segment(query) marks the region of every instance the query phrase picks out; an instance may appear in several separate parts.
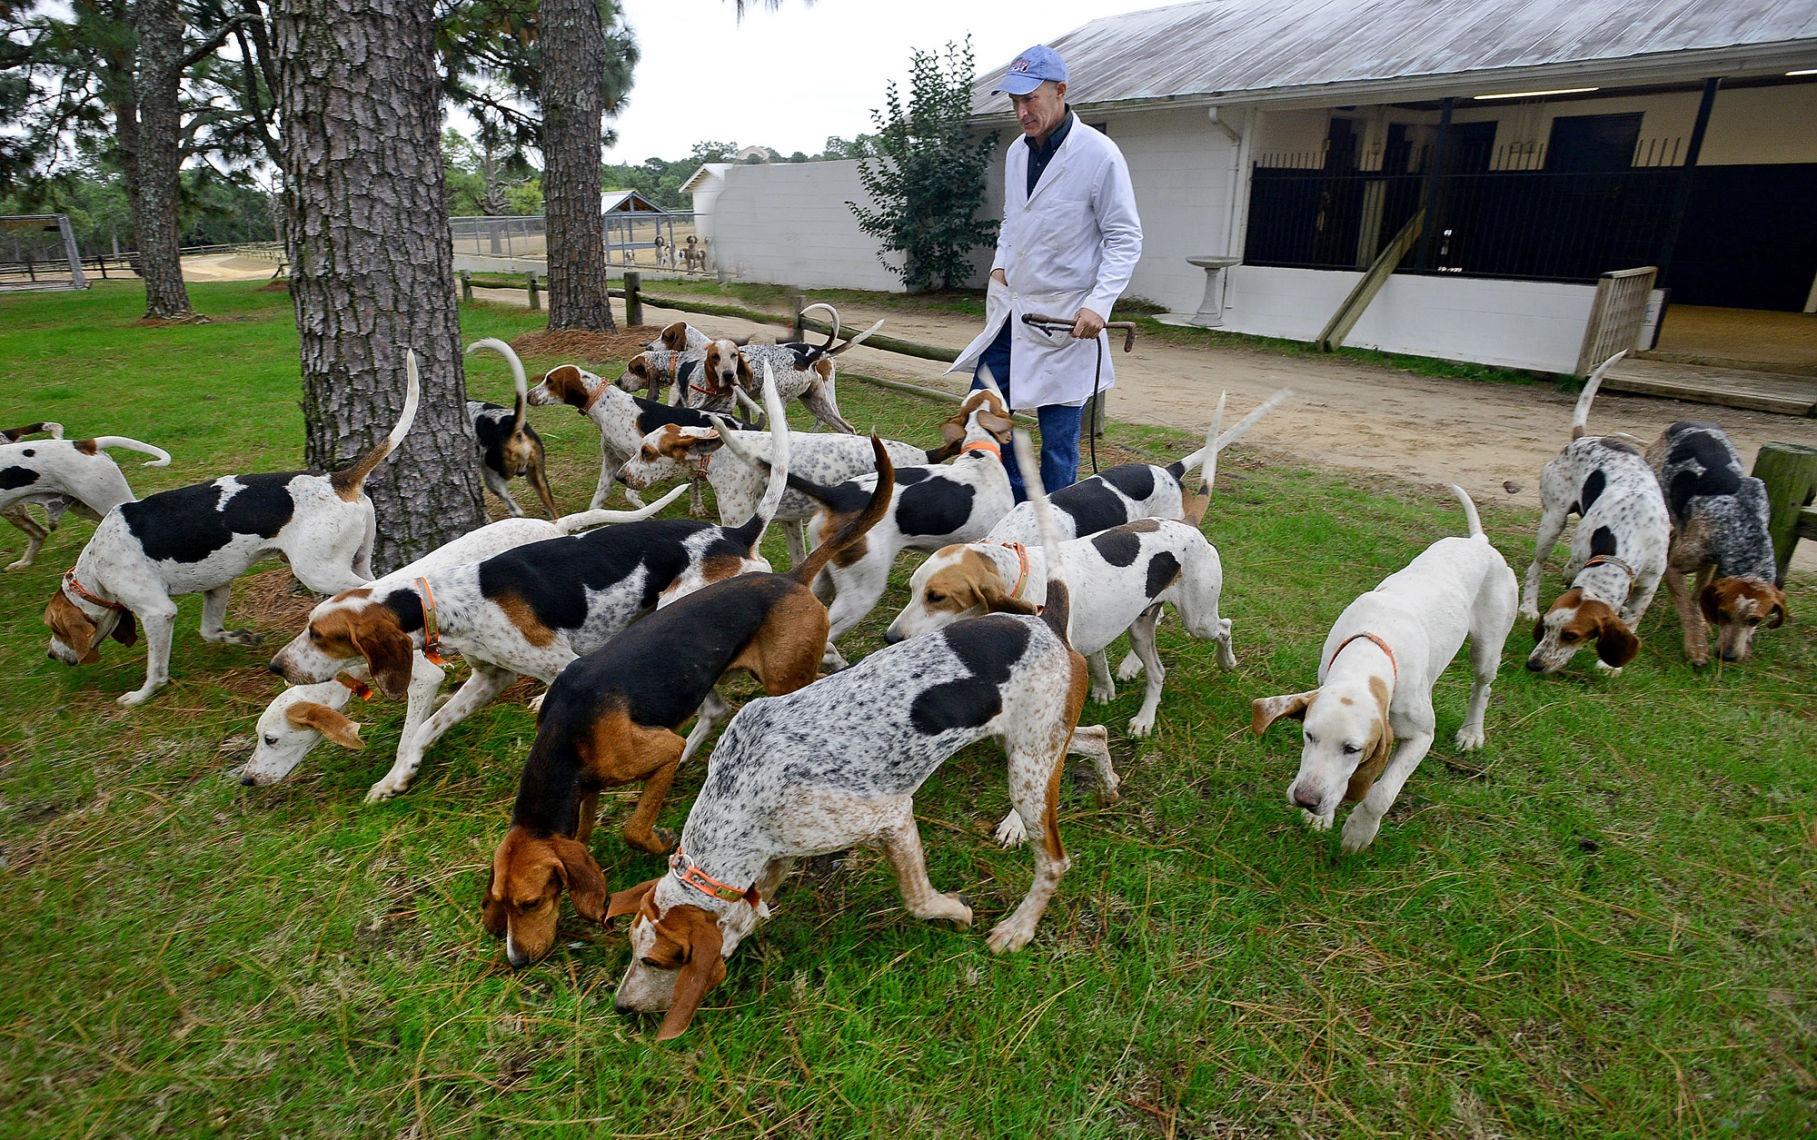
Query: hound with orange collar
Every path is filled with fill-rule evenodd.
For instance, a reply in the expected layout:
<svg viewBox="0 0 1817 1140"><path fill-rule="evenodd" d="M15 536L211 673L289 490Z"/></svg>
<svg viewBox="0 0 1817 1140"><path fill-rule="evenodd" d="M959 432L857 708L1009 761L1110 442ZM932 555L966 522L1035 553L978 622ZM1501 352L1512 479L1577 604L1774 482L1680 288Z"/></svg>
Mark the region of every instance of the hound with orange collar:
<svg viewBox="0 0 1817 1140"><path fill-rule="evenodd" d="M1461 751L1483 746L1485 710L1517 604L1516 577L1486 537L1468 494L1453 486L1468 518L1469 538L1443 538L1342 611L1321 649L1318 689L1253 701L1252 730L1259 735L1283 716L1303 720L1301 764L1287 796L1316 831L1330 830L1339 802L1357 802L1342 830L1342 850L1353 853L1370 845L1386 813L1433 743L1436 725L1432 688L1468 637L1474 678L1465 719L1454 740Z"/></svg>

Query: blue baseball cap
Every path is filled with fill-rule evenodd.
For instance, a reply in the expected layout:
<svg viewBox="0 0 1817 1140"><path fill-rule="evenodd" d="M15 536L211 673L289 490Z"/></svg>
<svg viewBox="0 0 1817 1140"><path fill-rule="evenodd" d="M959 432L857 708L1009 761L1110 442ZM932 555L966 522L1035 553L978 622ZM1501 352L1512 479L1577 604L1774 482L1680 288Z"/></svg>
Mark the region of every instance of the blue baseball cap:
<svg viewBox="0 0 1817 1140"><path fill-rule="evenodd" d="M1010 64L1001 85L991 94L1028 95L1045 81L1067 82L1068 77L1066 65L1059 54L1045 45L1035 45L1022 53Z"/></svg>

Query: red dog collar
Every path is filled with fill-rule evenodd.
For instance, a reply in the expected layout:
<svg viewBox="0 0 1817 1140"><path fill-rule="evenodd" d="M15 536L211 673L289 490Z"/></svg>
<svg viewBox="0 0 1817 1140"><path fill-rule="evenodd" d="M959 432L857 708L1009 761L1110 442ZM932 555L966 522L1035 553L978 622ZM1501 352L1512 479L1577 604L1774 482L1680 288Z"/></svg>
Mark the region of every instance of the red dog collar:
<svg viewBox="0 0 1817 1140"><path fill-rule="evenodd" d="M372 689L364 682L343 671L336 675L335 680L350 690L353 695L364 700L370 700L373 695Z"/></svg>
<svg viewBox="0 0 1817 1140"><path fill-rule="evenodd" d="M754 884L750 888L741 891L706 874L678 847L669 860L671 870L682 883L714 898L730 902L743 901L755 908L760 903L760 896Z"/></svg>
<svg viewBox="0 0 1817 1140"><path fill-rule="evenodd" d="M449 663L441 656L439 648L439 628L432 591L425 576L417 580L422 589L425 638L424 655L431 663L445 668Z"/></svg>
<svg viewBox="0 0 1817 1140"><path fill-rule="evenodd" d="M84 588L75 577L75 571L72 567L63 577L65 587L72 590L82 598L94 604L113 611L122 612L126 611L128 607L101 598Z"/></svg>

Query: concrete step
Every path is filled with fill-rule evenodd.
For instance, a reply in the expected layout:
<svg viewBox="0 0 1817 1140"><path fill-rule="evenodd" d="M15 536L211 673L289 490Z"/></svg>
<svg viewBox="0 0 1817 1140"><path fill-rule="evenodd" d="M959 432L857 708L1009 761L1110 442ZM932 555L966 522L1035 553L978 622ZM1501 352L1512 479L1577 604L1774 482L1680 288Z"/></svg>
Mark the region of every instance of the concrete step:
<svg viewBox="0 0 1817 1140"><path fill-rule="evenodd" d="M1622 360L1606 376L1603 385L1605 389L1674 398L1689 401L1800 416L1817 415L1817 378L1775 372L1706 366L1643 358L1631 358Z"/></svg>

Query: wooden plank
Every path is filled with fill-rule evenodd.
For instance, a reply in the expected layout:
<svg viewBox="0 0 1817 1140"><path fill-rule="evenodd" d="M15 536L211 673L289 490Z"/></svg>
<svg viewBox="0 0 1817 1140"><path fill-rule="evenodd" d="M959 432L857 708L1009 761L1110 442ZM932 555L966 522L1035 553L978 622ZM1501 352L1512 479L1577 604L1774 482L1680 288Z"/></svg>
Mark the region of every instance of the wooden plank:
<svg viewBox="0 0 1817 1140"><path fill-rule="evenodd" d="M1775 551L1779 577L1782 581L1801 533L1798 520L1817 489L1817 447L1786 442L1766 442L1758 450L1752 472L1765 486L1768 503L1768 529Z"/></svg>
<svg viewBox="0 0 1817 1140"><path fill-rule="evenodd" d="M1609 372L1604 381L1605 389L1667 397L1702 403L1803 416L1817 412L1817 379L1778 373L1702 367L1654 360L1625 359Z"/></svg>
<svg viewBox="0 0 1817 1140"><path fill-rule="evenodd" d="M1414 213L1402 229L1381 252L1369 269L1342 303L1321 332L1315 342L1322 351L1331 352L1342 343L1377 294L1418 239L1424 224L1425 212L1423 207Z"/></svg>

